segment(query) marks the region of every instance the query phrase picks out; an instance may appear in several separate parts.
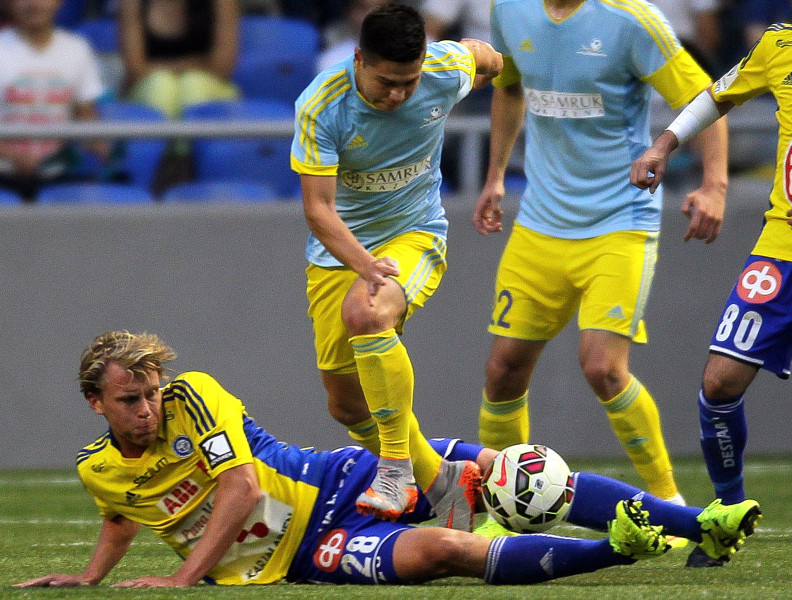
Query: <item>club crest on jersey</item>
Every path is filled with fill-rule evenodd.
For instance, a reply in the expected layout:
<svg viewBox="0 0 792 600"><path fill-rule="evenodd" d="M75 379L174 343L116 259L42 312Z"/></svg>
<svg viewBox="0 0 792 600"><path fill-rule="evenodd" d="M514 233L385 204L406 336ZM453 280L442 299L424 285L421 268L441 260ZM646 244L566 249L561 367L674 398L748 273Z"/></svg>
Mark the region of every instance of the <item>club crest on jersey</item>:
<svg viewBox="0 0 792 600"><path fill-rule="evenodd" d="M739 278L737 289L739 297L744 301L755 304L767 302L776 297L780 290L782 283L782 275L774 263L764 260L759 260L748 265Z"/></svg>
<svg viewBox="0 0 792 600"><path fill-rule="evenodd" d="M588 45L582 44L580 50L576 53L589 56L599 56L604 57L608 56L604 52L602 48L602 41L598 38L593 38Z"/></svg>
<svg viewBox="0 0 792 600"><path fill-rule="evenodd" d="M424 122L421 128L427 127L432 124L445 118L446 116L441 106L434 106L430 112L431 116L428 118L424 118Z"/></svg>
<svg viewBox="0 0 792 600"><path fill-rule="evenodd" d="M221 464L236 457L227 435L225 432L220 432L200 442L200 446L208 462L210 469L214 469Z"/></svg>
<svg viewBox="0 0 792 600"><path fill-rule="evenodd" d="M190 439L187 436L181 435L175 438L172 445L173 450L176 455L181 458L184 458L191 455L194 451L193 445Z"/></svg>

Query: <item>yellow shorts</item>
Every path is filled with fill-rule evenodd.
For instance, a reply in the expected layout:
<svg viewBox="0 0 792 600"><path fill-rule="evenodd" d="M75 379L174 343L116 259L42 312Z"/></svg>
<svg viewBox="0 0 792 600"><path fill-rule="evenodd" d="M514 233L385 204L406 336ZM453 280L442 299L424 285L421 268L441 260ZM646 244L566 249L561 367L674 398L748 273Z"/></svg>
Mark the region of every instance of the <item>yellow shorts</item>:
<svg viewBox="0 0 792 600"><path fill-rule="evenodd" d="M358 275L353 270L343 267L321 267L311 264L306 269L307 278L308 314L313 324L318 369L340 373L350 373L356 370L354 355L341 314L342 301ZM404 290L407 306L406 314L397 328L400 334L404 322L431 297L438 287L447 267L445 240L433 234L421 231L413 231L397 236L371 252L376 257L389 256L397 261L400 269L400 275L394 278Z"/></svg>
<svg viewBox="0 0 792 600"><path fill-rule="evenodd" d="M578 311L579 329L600 329L623 335L638 343L646 343L647 337L642 318L653 278L657 255L658 232L622 231L587 239L561 239L544 235L515 224L501 259L496 278L494 305L489 331L497 335L525 340L546 341L557 335Z"/></svg>

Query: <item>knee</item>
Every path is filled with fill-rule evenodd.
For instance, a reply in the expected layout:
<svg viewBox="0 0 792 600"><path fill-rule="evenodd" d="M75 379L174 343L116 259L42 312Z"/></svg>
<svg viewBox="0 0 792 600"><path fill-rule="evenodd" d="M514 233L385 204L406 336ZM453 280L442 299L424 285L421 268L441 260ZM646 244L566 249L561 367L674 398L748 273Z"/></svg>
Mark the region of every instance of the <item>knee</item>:
<svg viewBox="0 0 792 600"><path fill-rule="evenodd" d="M702 387L707 398L715 400L729 398L739 395L742 391L739 384L733 381L727 374L720 371L705 369L702 383Z"/></svg>
<svg viewBox="0 0 792 600"><path fill-rule="evenodd" d="M376 333L375 326L377 319L374 307L370 306L368 302L362 300L356 295L349 294L344 300L342 304L341 316L349 336L360 335L370 333Z"/></svg>
<svg viewBox="0 0 792 600"><path fill-rule="evenodd" d="M365 286L354 286L343 300L341 311L342 320L350 337L358 335L375 334L395 327L402 317L406 308L403 296L399 288L395 291L385 286L380 289L373 302Z"/></svg>
<svg viewBox="0 0 792 600"><path fill-rule="evenodd" d="M421 562L439 577L457 574L460 568L469 559L470 551L469 544L465 543L464 536L457 530L437 528L437 535L432 536L430 540L421 544L419 549Z"/></svg>
<svg viewBox="0 0 792 600"><path fill-rule="evenodd" d="M492 353L485 366L488 389L492 390L495 396L504 395L508 397L517 397L523 394L528 385L528 380L530 376L530 369L520 358L504 356L500 354Z"/></svg>
<svg viewBox="0 0 792 600"><path fill-rule="evenodd" d="M623 383L629 377L629 373L617 364L611 361L606 357L589 357L581 362L581 368L585 379L599 397L609 398L614 396L620 392L624 387Z"/></svg>

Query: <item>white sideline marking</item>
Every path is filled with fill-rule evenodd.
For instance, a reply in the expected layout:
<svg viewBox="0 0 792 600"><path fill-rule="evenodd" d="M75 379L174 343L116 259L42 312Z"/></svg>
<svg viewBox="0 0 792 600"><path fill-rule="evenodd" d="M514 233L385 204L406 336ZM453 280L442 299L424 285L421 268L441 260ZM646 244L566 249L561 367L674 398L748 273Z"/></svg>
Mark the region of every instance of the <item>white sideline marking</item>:
<svg viewBox="0 0 792 600"><path fill-rule="evenodd" d="M76 485L81 484L81 480L77 477L69 478L59 478L49 479L41 476L28 479L4 479L0 478L0 486L7 485L17 486L22 485L36 486L41 485ZM781 471L786 472L789 468L789 463L767 464L750 464L750 457L745 460L749 461L744 468L744 472ZM611 467L606 464L597 466L596 470L591 470L590 472L608 475L612 476L621 473L626 469L631 471L631 466L627 464L617 467ZM674 472L681 473L705 472L706 468L702 460L701 464L691 465L674 466Z"/></svg>
<svg viewBox="0 0 792 600"><path fill-rule="evenodd" d="M77 519L73 520L41 519L0 519L0 525L100 525L102 521L98 519L84 520Z"/></svg>
<svg viewBox="0 0 792 600"><path fill-rule="evenodd" d="M79 478L60 478L50 479L38 477L39 478L23 479L16 480L8 479L0 479L0 486L5 485L11 485L15 486L22 485L67 485L80 484L81 482Z"/></svg>
<svg viewBox="0 0 792 600"><path fill-rule="evenodd" d="M96 545L96 541L87 541L83 542L57 543L35 543L30 545L30 547L41 547L45 548L50 547L61 547L84 546L88 546L92 547ZM133 542L133 546L162 546L162 543L157 541L149 542L143 541L145 542Z"/></svg>

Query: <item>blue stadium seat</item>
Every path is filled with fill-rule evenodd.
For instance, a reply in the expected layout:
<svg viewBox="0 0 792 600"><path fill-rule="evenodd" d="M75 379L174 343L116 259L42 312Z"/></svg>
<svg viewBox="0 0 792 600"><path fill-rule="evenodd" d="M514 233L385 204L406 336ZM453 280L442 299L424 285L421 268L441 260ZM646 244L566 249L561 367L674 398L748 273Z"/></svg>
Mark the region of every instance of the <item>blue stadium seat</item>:
<svg viewBox="0 0 792 600"><path fill-rule="evenodd" d="M299 197L299 176L290 169L290 138L266 137L253 139L197 139L193 145L197 181L230 181L242 179L254 180L271 186L281 198ZM188 121L211 120L250 120L283 119L291 121L293 117L293 107L288 104L271 101L246 99L236 101L212 102L191 106L184 110L184 119Z"/></svg>
<svg viewBox="0 0 792 600"><path fill-rule="evenodd" d="M61 183L42 187L37 196L37 202L41 204L130 204L153 203L153 198L149 192L141 188L125 184L113 183Z"/></svg>
<svg viewBox="0 0 792 600"><path fill-rule="evenodd" d="M240 18L239 29L239 53L240 57L254 52L272 54L315 54L319 51L320 39L320 33L317 27L308 21L292 18L255 15L245 15Z"/></svg>
<svg viewBox="0 0 792 600"><path fill-rule="evenodd" d="M87 38L94 50L98 53L115 53L120 51L119 35L118 28L118 19L110 17L103 17L88 20L76 25L74 29L75 32Z"/></svg>
<svg viewBox="0 0 792 600"><path fill-rule="evenodd" d="M237 180L235 181L209 181L178 184L167 189L161 197L163 202L189 202L193 203L208 202L247 202L252 203L273 201L278 199L276 192L270 187L260 182L247 180Z"/></svg>
<svg viewBox="0 0 792 600"><path fill-rule="evenodd" d="M238 85L244 97L281 100L293 103L299 94L311 81L315 75L316 57L319 51L320 33L314 25L306 21L290 18L259 16L245 16L240 21L240 37L238 59L233 78L234 82Z"/></svg>
<svg viewBox="0 0 792 600"><path fill-rule="evenodd" d="M167 141L163 139L139 139L131 138L120 142L120 168L131 184L144 189L150 189L160 161L167 147ZM117 101L108 101L99 104L98 109L100 120L108 122L166 122L166 117L162 112L155 108L129 102Z"/></svg>
<svg viewBox="0 0 792 600"><path fill-rule="evenodd" d="M57 26L68 29L72 29L81 23L83 19L85 11L85 0L63 0L60 7L57 12L55 18L55 22Z"/></svg>
<svg viewBox="0 0 792 600"><path fill-rule="evenodd" d="M6 189L0 188L0 205L17 205L22 204L22 198L17 194L11 191Z"/></svg>
<svg viewBox="0 0 792 600"><path fill-rule="evenodd" d="M316 54L290 54L278 55L270 53L259 53L250 55L240 56L234 72L233 79L241 91L243 97L257 99L269 99L288 102L293 104L299 95L310 83L315 76L316 62Z"/></svg>

